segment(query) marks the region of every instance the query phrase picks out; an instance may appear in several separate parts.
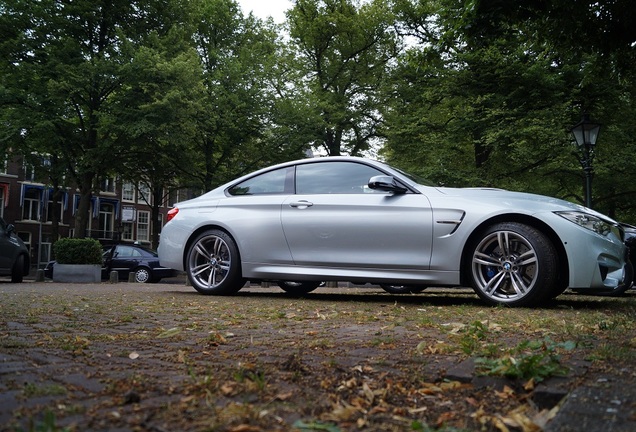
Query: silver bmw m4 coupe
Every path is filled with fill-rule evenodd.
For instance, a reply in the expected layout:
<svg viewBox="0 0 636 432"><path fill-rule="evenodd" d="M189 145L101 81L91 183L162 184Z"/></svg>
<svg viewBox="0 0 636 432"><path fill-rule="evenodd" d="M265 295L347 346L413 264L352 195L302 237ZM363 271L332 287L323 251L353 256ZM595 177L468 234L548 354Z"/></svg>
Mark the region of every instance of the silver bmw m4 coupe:
<svg viewBox="0 0 636 432"><path fill-rule="evenodd" d="M378 284L393 293L421 291L427 287L471 287L485 303L515 306L535 306L557 296L569 287L583 292L610 293L631 284L632 269L620 224L586 207L550 197L494 189L454 188L436 187L379 161L350 157L324 157L288 162L260 170L219 187L197 198L177 204L171 211L162 233L158 251L162 265L186 272L194 288L202 294L228 295L238 292L248 281L273 281L290 294L306 294L328 280Z"/></svg>

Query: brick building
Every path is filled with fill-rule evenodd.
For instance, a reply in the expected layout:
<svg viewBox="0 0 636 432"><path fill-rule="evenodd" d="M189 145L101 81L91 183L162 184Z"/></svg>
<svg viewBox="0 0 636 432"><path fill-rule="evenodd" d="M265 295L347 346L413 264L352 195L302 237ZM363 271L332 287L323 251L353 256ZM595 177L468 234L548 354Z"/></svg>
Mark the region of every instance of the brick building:
<svg viewBox="0 0 636 432"><path fill-rule="evenodd" d="M10 160L0 161L0 216L7 222L15 225L17 234L29 248L32 266L42 268L51 258L51 247L53 235L53 212L57 212L59 223L59 238L74 237L75 216L80 197L78 191L72 188L63 188L56 201L53 201L54 191L46 182L38 166L27 163L21 158ZM157 246L151 244L153 223L157 223L163 226L168 211L175 202L189 198L183 191L170 194L170 198L159 204L159 221L151 221L151 194L149 188L116 178L107 177L100 180L100 191L93 194L91 205L87 236L94 238L105 244L116 242L136 242L149 246ZM42 158L40 166L46 166L47 162L46 158Z"/></svg>

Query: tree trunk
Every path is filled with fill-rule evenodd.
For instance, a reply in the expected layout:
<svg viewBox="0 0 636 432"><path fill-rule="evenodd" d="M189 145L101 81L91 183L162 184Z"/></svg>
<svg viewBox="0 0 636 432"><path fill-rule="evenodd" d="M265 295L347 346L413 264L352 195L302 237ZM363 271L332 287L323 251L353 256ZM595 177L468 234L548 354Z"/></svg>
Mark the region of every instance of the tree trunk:
<svg viewBox="0 0 636 432"><path fill-rule="evenodd" d="M90 174L84 174L81 179L83 183L79 185L80 193L80 201L75 216L75 238L85 238L87 235L88 223L93 214L90 214L90 210L92 197L92 184L94 175Z"/></svg>

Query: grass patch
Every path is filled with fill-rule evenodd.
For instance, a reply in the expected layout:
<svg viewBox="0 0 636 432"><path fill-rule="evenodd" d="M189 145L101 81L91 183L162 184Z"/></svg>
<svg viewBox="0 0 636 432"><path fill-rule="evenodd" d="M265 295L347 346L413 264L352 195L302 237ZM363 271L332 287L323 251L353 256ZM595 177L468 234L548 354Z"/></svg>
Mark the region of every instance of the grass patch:
<svg viewBox="0 0 636 432"><path fill-rule="evenodd" d="M500 376L515 379L533 380L536 382L540 382L552 376L567 374L568 368L561 364L560 355L561 351L571 351L576 347L576 343L569 341L561 343L556 343L547 338L543 340L531 341L523 341L499 358L476 358L476 372L481 375Z"/></svg>

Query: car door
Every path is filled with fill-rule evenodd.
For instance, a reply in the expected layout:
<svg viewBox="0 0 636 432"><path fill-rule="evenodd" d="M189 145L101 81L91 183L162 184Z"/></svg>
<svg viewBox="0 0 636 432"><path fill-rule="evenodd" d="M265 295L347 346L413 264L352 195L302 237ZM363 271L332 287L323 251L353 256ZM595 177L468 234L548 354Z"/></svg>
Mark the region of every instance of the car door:
<svg viewBox="0 0 636 432"><path fill-rule="evenodd" d="M126 278L130 270L138 266L142 258L141 253L131 246L125 245L117 245L114 249L110 263L110 271L117 271L120 278Z"/></svg>
<svg viewBox="0 0 636 432"><path fill-rule="evenodd" d="M297 194L288 198L282 208L282 225L295 265L308 266L324 266L336 268L372 268L425 270L429 268L432 242L432 214L429 200L423 195L415 193L395 194L369 189L367 185L371 177L385 174L373 167L355 162L322 162L297 166L296 177Z"/></svg>
<svg viewBox="0 0 636 432"><path fill-rule="evenodd" d="M294 171L293 167L286 167L259 174L229 188L227 192L229 197L218 204L211 216L231 221L229 228L239 247L243 268L247 272L264 264L291 265L292 261L291 255L283 233L281 222L281 208L287 197L293 194L293 181Z"/></svg>

